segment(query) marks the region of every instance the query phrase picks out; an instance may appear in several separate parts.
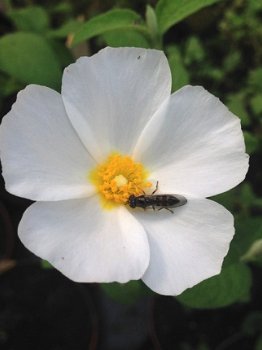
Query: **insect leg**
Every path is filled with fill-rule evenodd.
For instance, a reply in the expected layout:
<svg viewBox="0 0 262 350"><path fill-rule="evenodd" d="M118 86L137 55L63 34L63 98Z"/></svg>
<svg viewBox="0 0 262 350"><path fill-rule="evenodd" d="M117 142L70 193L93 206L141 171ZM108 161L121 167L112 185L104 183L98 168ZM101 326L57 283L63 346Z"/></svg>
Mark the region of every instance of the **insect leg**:
<svg viewBox="0 0 262 350"><path fill-rule="evenodd" d="M174 214L174 211L167 207L162 207L157 210L159 211L163 209L166 209L167 210L173 214Z"/></svg>
<svg viewBox="0 0 262 350"><path fill-rule="evenodd" d="M155 189L152 193L151 195L153 195L158 189L158 181L157 181Z"/></svg>

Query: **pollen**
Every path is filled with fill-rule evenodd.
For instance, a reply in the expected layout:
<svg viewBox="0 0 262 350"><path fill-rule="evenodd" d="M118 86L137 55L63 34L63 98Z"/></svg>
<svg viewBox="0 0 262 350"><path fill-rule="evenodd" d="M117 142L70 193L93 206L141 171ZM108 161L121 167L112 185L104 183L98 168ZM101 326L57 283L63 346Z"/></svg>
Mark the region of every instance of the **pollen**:
<svg viewBox="0 0 262 350"><path fill-rule="evenodd" d="M90 181L94 184L101 198L104 208L111 208L117 205L126 204L131 194L137 196L143 194L145 189L151 187L151 183L147 181L148 173L145 168L141 163L136 162L129 156L116 153L111 153L104 162L91 171L88 177Z"/></svg>

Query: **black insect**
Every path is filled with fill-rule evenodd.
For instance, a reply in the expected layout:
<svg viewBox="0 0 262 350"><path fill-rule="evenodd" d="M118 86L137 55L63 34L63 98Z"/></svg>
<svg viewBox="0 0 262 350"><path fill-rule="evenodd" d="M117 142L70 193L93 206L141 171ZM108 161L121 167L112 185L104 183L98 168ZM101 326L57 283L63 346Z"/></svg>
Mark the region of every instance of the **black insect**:
<svg viewBox="0 0 262 350"><path fill-rule="evenodd" d="M175 213L170 209L173 208L178 207L183 205L187 203L187 199L184 196L176 194L163 194L157 195L153 194L158 190L158 180L156 186L156 187L154 191L153 191L151 195L147 195L144 193L145 194L139 196L131 195L128 200L127 204L132 208L134 208L138 207L146 209L146 208L150 207L155 210L155 209L162 210L160 209L165 209L171 212L171 213Z"/></svg>

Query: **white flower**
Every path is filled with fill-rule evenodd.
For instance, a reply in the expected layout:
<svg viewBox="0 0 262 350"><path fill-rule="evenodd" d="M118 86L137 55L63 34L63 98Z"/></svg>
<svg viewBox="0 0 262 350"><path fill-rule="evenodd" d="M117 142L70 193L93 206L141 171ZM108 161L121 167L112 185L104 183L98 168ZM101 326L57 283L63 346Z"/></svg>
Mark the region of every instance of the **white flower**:
<svg viewBox="0 0 262 350"><path fill-rule="evenodd" d="M92 57L84 57L64 70L61 94L43 86L31 85L18 94L18 98L11 111L4 117L0 132L0 145L3 170L7 190L16 195L38 201L27 209L19 226L19 236L25 246L37 255L47 260L71 280L84 282L124 282L141 278L152 290L165 295L176 295L205 279L219 273L234 232L232 215L222 206L205 198L229 190L243 180L249 166L239 120L215 97L201 87L186 86L170 96L171 78L167 61L162 51L133 48L107 48ZM131 208L125 204L131 194L140 195L144 189L150 194L153 190L159 180L159 193L180 194L187 198L187 204L174 209L174 215L166 210L157 211Z"/></svg>

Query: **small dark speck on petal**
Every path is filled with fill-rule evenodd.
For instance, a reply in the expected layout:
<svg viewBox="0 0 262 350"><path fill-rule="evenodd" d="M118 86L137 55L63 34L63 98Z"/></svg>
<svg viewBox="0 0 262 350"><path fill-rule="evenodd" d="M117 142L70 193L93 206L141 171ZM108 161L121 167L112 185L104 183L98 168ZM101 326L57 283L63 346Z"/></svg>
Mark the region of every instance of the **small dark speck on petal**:
<svg viewBox="0 0 262 350"><path fill-rule="evenodd" d="M62 260L64 260L64 257L61 257Z"/></svg>
<svg viewBox="0 0 262 350"><path fill-rule="evenodd" d="M137 58L139 60L141 58L140 54Z"/></svg>

